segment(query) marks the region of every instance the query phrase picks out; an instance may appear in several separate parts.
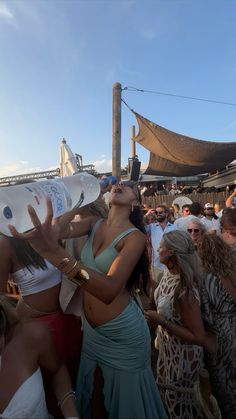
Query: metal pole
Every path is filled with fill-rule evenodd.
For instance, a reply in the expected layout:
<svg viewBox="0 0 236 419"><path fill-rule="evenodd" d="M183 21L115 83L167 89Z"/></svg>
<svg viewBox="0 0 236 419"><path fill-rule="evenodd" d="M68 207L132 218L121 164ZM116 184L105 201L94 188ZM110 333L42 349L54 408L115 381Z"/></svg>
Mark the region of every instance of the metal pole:
<svg viewBox="0 0 236 419"><path fill-rule="evenodd" d="M112 175L120 179L121 169L121 83L115 83L112 87Z"/></svg>
<svg viewBox="0 0 236 419"><path fill-rule="evenodd" d="M135 127L133 124L131 127L131 158L134 159L136 155L136 145L134 140L133 139L135 136Z"/></svg>

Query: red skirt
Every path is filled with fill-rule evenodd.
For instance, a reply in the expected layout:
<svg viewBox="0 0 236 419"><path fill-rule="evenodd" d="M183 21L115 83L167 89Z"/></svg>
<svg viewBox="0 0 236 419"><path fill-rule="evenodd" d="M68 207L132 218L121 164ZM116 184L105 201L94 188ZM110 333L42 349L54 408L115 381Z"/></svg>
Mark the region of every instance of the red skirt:
<svg viewBox="0 0 236 419"><path fill-rule="evenodd" d="M51 333L55 349L59 358L68 369L73 388L75 388L76 380L78 372L82 343L82 337L81 322L80 318L72 314L66 314L61 311L55 312L57 313L48 314L38 317L38 320L41 321L47 325ZM57 401L51 385L51 378L47 371L42 371L44 383L47 406L49 411L53 416L55 418L59 419L63 417L57 405Z"/></svg>
<svg viewBox="0 0 236 419"><path fill-rule="evenodd" d="M76 375L78 371L81 349L82 343L82 339L81 322L80 318L72 314L66 314L61 311L55 313L44 315L38 318L41 321L47 325L51 333L54 345L59 358L68 368L70 373L72 368Z"/></svg>

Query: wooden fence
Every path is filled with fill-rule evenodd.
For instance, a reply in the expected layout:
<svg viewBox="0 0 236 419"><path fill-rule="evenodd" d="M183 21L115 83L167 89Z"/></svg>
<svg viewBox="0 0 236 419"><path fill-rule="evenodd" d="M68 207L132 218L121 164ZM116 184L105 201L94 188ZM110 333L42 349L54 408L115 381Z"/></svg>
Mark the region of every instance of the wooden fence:
<svg viewBox="0 0 236 419"><path fill-rule="evenodd" d="M225 202L227 198L229 195L227 192L223 191L224 192L220 192L198 193L194 193L186 195L185 196L189 198L190 198L192 202L199 202L203 207L205 203L210 203L214 205L215 203L219 203L221 209L225 207ZM174 197L170 195L165 195L160 194L160 195L152 197L142 197L142 204L146 204L152 208L156 208L159 204L164 204L170 208L174 200L177 196L183 196L185 195L177 195Z"/></svg>

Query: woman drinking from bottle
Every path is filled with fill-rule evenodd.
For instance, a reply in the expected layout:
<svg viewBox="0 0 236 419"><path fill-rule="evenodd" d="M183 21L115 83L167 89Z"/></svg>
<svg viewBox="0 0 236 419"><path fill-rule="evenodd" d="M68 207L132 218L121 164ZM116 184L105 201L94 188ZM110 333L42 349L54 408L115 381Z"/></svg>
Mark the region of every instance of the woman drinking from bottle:
<svg viewBox="0 0 236 419"><path fill-rule="evenodd" d="M47 200L48 210L45 222L41 223L32 207L28 208L35 229L27 233L19 234L12 225L10 229L14 236L28 240L34 248L83 290L83 304L84 308L83 323L84 336L81 360L77 383L77 396L79 400L79 408L82 418L102 418L151 419L149 418L163 419L167 418L150 366L150 334L143 313L133 297L133 292L141 277L145 289L147 285L149 269L146 252L146 238L140 214L138 191L136 185L127 183L113 186L111 194L111 206L107 220L90 217L81 221L68 223L65 216L60 219L53 219L51 201ZM88 239L82 251L81 261L76 260L61 246L59 240L63 238L82 236L89 233Z"/></svg>

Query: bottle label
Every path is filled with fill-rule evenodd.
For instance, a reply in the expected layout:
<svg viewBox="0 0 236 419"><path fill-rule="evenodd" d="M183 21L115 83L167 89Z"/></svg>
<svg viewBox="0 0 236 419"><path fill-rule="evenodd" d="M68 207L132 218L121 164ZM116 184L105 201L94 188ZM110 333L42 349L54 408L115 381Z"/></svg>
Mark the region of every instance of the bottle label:
<svg viewBox="0 0 236 419"><path fill-rule="evenodd" d="M31 184L30 186L26 186L26 189L31 192L37 205L40 205L42 200L45 201L45 195L49 195L51 199L53 208L53 214L55 218L61 215L69 209L70 209L72 205L72 201L69 193L64 183L60 181L54 180L50 180L40 183Z"/></svg>

